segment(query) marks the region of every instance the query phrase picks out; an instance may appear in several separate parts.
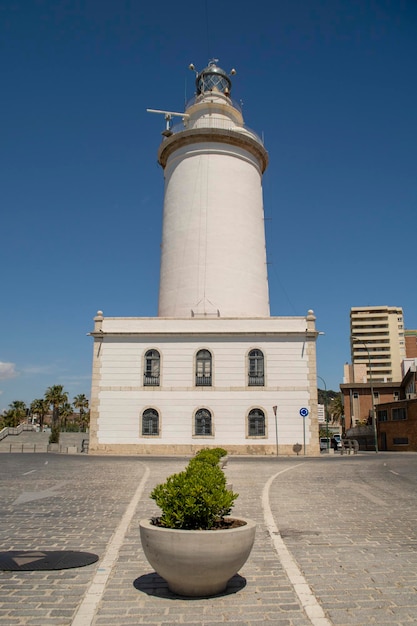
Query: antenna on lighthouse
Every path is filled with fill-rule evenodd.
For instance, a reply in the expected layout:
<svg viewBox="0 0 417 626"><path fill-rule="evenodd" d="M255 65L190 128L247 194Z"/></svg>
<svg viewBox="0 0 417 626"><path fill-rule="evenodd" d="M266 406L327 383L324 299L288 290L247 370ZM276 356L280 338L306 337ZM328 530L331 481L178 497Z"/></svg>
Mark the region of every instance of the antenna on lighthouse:
<svg viewBox="0 0 417 626"><path fill-rule="evenodd" d="M176 112L167 111L161 110L147 109L147 112L161 114L165 115L166 125L166 129L161 133L165 136L168 137L173 134L171 129L172 123L172 117L181 117L184 122L189 116L189 114Z"/></svg>

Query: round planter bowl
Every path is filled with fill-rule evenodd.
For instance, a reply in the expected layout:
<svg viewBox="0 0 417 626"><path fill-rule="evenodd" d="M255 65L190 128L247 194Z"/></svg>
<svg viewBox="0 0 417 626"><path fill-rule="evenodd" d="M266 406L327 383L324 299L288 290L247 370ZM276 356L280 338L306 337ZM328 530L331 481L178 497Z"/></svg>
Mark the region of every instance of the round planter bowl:
<svg viewBox="0 0 417 626"><path fill-rule="evenodd" d="M224 592L228 582L243 566L250 554L255 538L256 522L240 518L246 525L223 530L185 530L171 529L155 526L148 520L140 520L140 534L143 551L150 564L160 576L166 580L171 591L182 596L209 596Z"/></svg>

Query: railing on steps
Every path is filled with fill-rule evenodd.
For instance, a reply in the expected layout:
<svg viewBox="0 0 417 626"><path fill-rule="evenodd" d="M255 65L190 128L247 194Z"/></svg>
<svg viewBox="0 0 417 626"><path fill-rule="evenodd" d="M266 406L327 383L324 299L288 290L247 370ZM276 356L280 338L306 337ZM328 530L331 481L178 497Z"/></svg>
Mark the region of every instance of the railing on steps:
<svg viewBox="0 0 417 626"><path fill-rule="evenodd" d="M34 444L25 442L27 443L10 443L8 447L4 447L3 449L0 449L0 453L2 452L6 452L10 453L14 452L27 453L39 453L43 452L44 453L48 452L49 445L45 444Z"/></svg>
<svg viewBox="0 0 417 626"><path fill-rule="evenodd" d="M21 424L20 424L16 427L7 427L3 428L0 432L0 441L10 435L18 435L24 431L34 431L33 425L31 424L23 423Z"/></svg>
<svg viewBox="0 0 417 626"><path fill-rule="evenodd" d="M78 446L74 445L50 444L30 443L26 442L24 443L11 443L7 446L0 448L0 453L49 453L72 454L79 454ZM81 453L88 453L88 442L83 444L81 449Z"/></svg>
<svg viewBox="0 0 417 626"><path fill-rule="evenodd" d="M17 443L15 440L13 443L5 442L0 449L0 453L8 452L33 453L38 452L49 453L49 452L73 454L84 453L88 454L89 448L89 438L83 438L81 442L77 441L66 442L65 444L49 444L44 441L30 442L26 441ZM5 427L0 432L0 442L9 436L18 435L25 431L36 432L31 424L24 423L16 427Z"/></svg>

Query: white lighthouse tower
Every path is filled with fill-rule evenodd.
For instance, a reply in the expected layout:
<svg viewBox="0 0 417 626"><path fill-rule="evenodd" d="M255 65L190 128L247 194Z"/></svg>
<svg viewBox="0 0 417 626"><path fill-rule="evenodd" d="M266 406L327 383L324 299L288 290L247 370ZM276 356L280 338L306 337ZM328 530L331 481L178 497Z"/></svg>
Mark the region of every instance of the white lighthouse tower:
<svg viewBox="0 0 417 626"><path fill-rule="evenodd" d="M100 310L95 317L90 430L90 453L122 454L191 454L202 447L223 446L232 454L294 454L300 445L304 454L319 454L317 415L316 331L313 310L301 317L270 317L262 190L262 177L268 163L268 156L261 138L245 126L240 108L231 98L231 77L212 60L203 71L196 72L196 94L183 113L163 112L168 123L158 153L158 160L164 171L165 184L158 316L153 318L128 317L106 318ZM171 126L172 118L181 117L179 125Z"/></svg>
<svg viewBox="0 0 417 626"><path fill-rule="evenodd" d="M231 101L231 81L228 75L212 61L196 78L196 97L186 111L182 127L163 141L158 154L158 161L164 169L165 187L159 304L159 316L170 317L217 314L223 317L269 317L269 305L262 191L262 175L268 163L267 152L256 134L245 127L240 109Z"/></svg>

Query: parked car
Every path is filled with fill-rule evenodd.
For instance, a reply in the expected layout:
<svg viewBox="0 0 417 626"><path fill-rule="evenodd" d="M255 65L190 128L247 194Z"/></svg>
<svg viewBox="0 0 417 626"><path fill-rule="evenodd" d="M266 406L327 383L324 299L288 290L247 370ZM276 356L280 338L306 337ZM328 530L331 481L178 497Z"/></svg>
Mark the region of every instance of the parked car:
<svg viewBox="0 0 417 626"><path fill-rule="evenodd" d="M332 450L339 451L343 448L342 443L340 439L339 440L337 435L330 438L325 437L321 437L320 440L320 451L323 451L328 449L328 447L334 449Z"/></svg>
<svg viewBox="0 0 417 626"><path fill-rule="evenodd" d="M323 437L321 437L320 440L320 451L327 450L327 438Z"/></svg>

